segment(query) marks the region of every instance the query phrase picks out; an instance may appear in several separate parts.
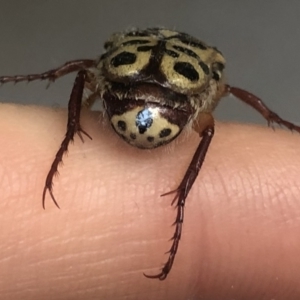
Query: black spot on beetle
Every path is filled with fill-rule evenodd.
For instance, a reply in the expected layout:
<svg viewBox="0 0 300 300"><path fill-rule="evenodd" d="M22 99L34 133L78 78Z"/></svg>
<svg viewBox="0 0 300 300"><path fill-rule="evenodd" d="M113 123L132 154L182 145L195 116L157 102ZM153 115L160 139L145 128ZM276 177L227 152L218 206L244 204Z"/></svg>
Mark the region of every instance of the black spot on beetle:
<svg viewBox="0 0 300 300"><path fill-rule="evenodd" d="M187 48L175 45L173 47L174 49L186 54L189 56L193 57L194 58L199 59L199 57L196 53L191 50Z"/></svg>
<svg viewBox="0 0 300 300"><path fill-rule="evenodd" d="M186 62L176 62L173 67L175 71L186 78L191 81L195 81L199 80L199 74L191 64Z"/></svg>
<svg viewBox="0 0 300 300"><path fill-rule="evenodd" d="M216 70L223 71L225 67L225 65L223 63L217 62L213 64L213 68Z"/></svg>
<svg viewBox="0 0 300 300"><path fill-rule="evenodd" d="M170 128L164 128L166 129L162 129L159 134L160 139L161 138L169 136L171 133L172 132Z"/></svg>
<svg viewBox="0 0 300 300"><path fill-rule="evenodd" d="M213 72L212 74L212 78L217 81L219 81L220 80L220 76L219 76L218 72Z"/></svg>
<svg viewBox="0 0 300 300"><path fill-rule="evenodd" d="M123 51L111 59L111 63L114 67L118 67L122 65L124 65L133 64L136 60L136 55L133 53L128 52L124 51Z"/></svg>
<svg viewBox="0 0 300 300"><path fill-rule="evenodd" d="M202 61L201 62L200 60L199 65L202 69L205 74L208 75L209 75L209 71L210 71L208 66Z"/></svg>
<svg viewBox="0 0 300 300"><path fill-rule="evenodd" d="M213 79L217 81L219 81L222 75L222 71L223 71L225 67L224 63L219 62L215 62L212 66L212 71L213 69L212 75Z"/></svg>
<svg viewBox="0 0 300 300"><path fill-rule="evenodd" d="M139 37L148 37L150 34L148 32L144 31L133 31L126 33L125 37L126 36L130 36Z"/></svg>
<svg viewBox="0 0 300 300"><path fill-rule="evenodd" d="M196 42L193 41L189 43L189 45L200 49L203 50L207 50L207 46L203 43L199 42L200 41Z"/></svg>
<svg viewBox="0 0 300 300"><path fill-rule="evenodd" d="M130 133L130 138L133 140L137 139L136 138L136 134L132 133Z"/></svg>
<svg viewBox="0 0 300 300"><path fill-rule="evenodd" d="M165 51L166 54L174 58L178 58L179 56L179 54L177 52L167 49Z"/></svg>
<svg viewBox="0 0 300 300"><path fill-rule="evenodd" d="M181 42L185 44L193 47L198 48L202 50L207 50L207 46L203 43L199 41L195 42L197 41L188 40L190 39L179 38Z"/></svg>
<svg viewBox="0 0 300 300"><path fill-rule="evenodd" d="M154 137L150 136L148 136L147 139L149 142L153 142L154 141Z"/></svg>
<svg viewBox="0 0 300 300"><path fill-rule="evenodd" d="M121 121L118 121L117 125L120 130L122 131L126 131L127 127L127 126L125 122L120 120Z"/></svg>
<svg viewBox="0 0 300 300"><path fill-rule="evenodd" d="M147 40L143 40L133 39L135 40L130 40L125 42L121 44L122 46L131 45L146 44L150 42Z"/></svg>
<svg viewBox="0 0 300 300"><path fill-rule="evenodd" d="M137 51L141 52L145 52L150 51L153 49L153 46L139 46L138 48L137 46Z"/></svg>

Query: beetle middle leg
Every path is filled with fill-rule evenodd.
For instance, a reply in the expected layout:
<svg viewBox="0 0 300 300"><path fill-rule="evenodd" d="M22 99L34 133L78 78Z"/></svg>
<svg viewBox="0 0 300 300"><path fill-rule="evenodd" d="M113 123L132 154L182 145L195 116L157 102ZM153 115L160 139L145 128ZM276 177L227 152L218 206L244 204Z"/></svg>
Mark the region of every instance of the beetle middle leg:
<svg viewBox="0 0 300 300"><path fill-rule="evenodd" d="M53 179L55 175L58 171L58 166L62 161L63 155L67 152L69 143L73 141L75 133L79 134L79 135L82 140L82 133L91 138L81 127L80 122L80 116L82 99L87 73L84 69L78 72L78 73L73 86L68 106L68 115L67 130L64 138L48 173L45 184L42 199L44 209L45 207L45 202L46 192L48 191L55 205L59 208L59 206L53 194Z"/></svg>
<svg viewBox="0 0 300 300"><path fill-rule="evenodd" d="M172 238L172 245L169 251L168 250L169 256L167 261L164 265L160 273L155 275L149 275L143 274L148 278L157 278L163 281L167 277L169 272L171 271L178 248L182 230L182 226L184 217L184 208L186 199L196 179L204 161L206 154L214 134L214 120L211 114L201 113L198 116L197 120L194 121L193 128L202 138L198 147L186 172L182 180L177 189L167 193L163 194L162 196L168 195L174 193L176 194L172 202L173 205L176 201L177 212L177 216L175 221L173 225L175 225L175 230L174 234Z"/></svg>
<svg viewBox="0 0 300 300"><path fill-rule="evenodd" d="M225 95L226 93L230 93L236 97L252 107L257 111L267 120L268 124L269 125L273 123L278 123L276 124L282 125L291 130L294 130L300 133L300 126L298 126L290 122L283 119L278 115L274 112L269 109L260 98L249 92L239 88L233 87L226 85L225 91Z"/></svg>

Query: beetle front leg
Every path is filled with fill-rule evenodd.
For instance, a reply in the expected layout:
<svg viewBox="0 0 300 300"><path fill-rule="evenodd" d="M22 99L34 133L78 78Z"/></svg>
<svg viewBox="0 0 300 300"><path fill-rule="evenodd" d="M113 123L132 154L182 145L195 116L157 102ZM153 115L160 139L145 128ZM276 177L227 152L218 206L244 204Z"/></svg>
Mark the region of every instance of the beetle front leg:
<svg viewBox="0 0 300 300"><path fill-rule="evenodd" d="M184 218L184 208L186 199L196 179L204 161L206 154L214 134L214 122L212 114L204 114L199 114L198 119L194 122L193 127L195 131L197 131L202 138L200 143L186 172L182 180L177 189L167 193L163 194L162 196L168 195L173 193L177 193L176 194L172 202L172 206L176 201L177 212L177 216L175 221L173 225L175 225L175 231L173 236L171 240L173 241L170 250L168 251L169 255L167 262L164 265L160 273L155 275L149 275L143 274L148 278L156 278L161 280L165 280L171 270L173 265L178 248L182 230L182 226Z"/></svg>
<svg viewBox="0 0 300 300"><path fill-rule="evenodd" d="M0 76L0 84L8 83L11 82L16 83L24 81L30 82L36 80L45 80L54 81L59 78L70 73L89 68L94 67L96 63L94 60L84 59L80 59L82 60L76 60L70 61L59 67L55 69L50 70L43 73L37 74L22 75L8 76Z"/></svg>

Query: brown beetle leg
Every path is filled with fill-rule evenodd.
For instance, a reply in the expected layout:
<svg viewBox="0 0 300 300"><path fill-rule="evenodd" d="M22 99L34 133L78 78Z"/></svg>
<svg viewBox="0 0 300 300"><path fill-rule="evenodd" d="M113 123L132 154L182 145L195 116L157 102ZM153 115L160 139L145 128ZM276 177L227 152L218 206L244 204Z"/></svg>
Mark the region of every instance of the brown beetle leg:
<svg viewBox="0 0 300 300"><path fill-rule="evenodd" d="M84 59L80 60L76 60L70 61L61 66L61 67L54 69L48 71L40 74L19 75L13 76L0 76L0 83L2 84L10 82L16 83L24 81L28 81L29 82L35 80L48 80L53 82L54 81L58 78L68 74L72 72L75 72L84 69L93 67L97 63L93 60Z"/></svg>
<svg viewBox="0 0 300 300"><path fill-rule="evenodd" d="M46 192L49 191L51 197L56 206L59 208L59 206L53 194L53 180L54 176L58 173L58 166L62 161L63 155L67 152L69 143L73 140L76 133L80 136L81 140L83 140L81 133L85 134L87 136L91 139L91 137L81 128L80 123L80 115L82 98L85 82L86 76L86 72L87 71L83 70L78 72L70 97L68 108L68 114L67 131L59 149L48 173L46 180L42 198L43 208L45 208L45 200Z"/></svg>
<svg viewBox="0 0 300 300"><path fill-rule="evenodd" d="M167 253L169 253L169 257L167 261L164 265L160 273L155 275L149 275L143 274L148 278L157 278L163 281L167 277L172 267L178 248L179 242L181 237L182 227L184 216L184 207L186 199L197 177L205 158L209 146L214 134L214 124L213 117L209 114L199 114L198 120L194 121L193 127L199 134L202 138L200 143L186 172L180 184L177 189L167 193L163 194L162 196L168 195L172 193L177 193L173 200L172 204L177 201L176 208L177 206L177 216L175 221L173 225L175 225L175 232L172 238L173 242L171 248Z"/></svg>
<svg viewBox="0 0 300 300"><path fill-rule="evenodd" d="M262 115L267 121L269 126L273 123L278 123L276 124L282 125L291 130L294 130L300 133L300 126L298 126L290 122L283 119L267 107L260 98L249 92L239 88L233 87L226 85L225 93L230 93L236 97L252 107Z"/></svg>

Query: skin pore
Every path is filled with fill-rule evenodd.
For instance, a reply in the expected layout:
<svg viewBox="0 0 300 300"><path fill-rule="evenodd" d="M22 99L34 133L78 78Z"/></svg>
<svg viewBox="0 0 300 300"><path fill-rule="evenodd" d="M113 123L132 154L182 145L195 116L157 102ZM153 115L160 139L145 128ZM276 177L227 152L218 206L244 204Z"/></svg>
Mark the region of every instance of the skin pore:
<svg viewBox="0 0 300 300"><path fill-rule="evenodd" d="M77 136L59 169L60 176L54 179L54 194L61 209L56 208L50 197L46 196L46 209L42 210L42 192L46 175L65 132L67 111L41 107L0 104L0 180L1 202L0 235L1 239L0 256L0 299L223 299L298 299L300 295L299 279L300 275L300 161L299 157L300 135L279 129L274 130L264 127L216 122L216 132L201 171L186 201L185 216L182 236L173 268L165 281L146 279L143 274L155 275L168 257L164 253L169 250L174 229L171 225L175 221L176 211L171 207L172 195L159 197L163 193L176 188L183 176L200 140L197 134L183 135L168 146L150 150L139 150L124 143L112 130L107 121L104 125L97 112L83 112L81 125L93 137L92 141L85 137L83 144Z"/></svg>

